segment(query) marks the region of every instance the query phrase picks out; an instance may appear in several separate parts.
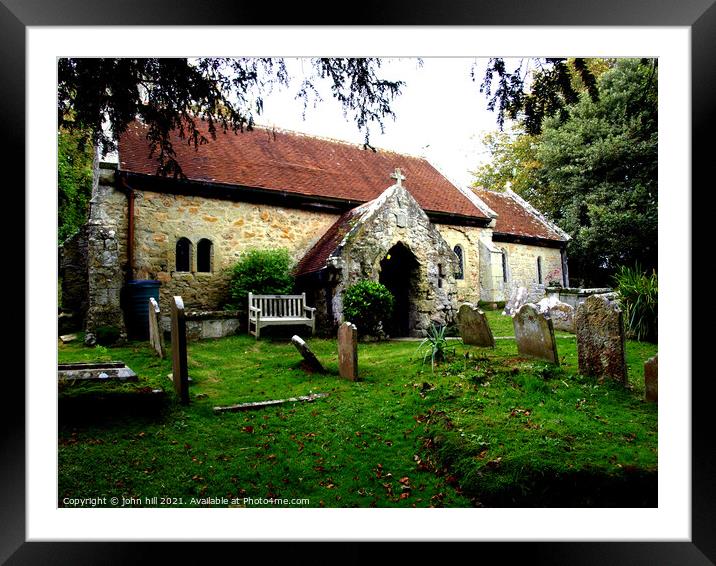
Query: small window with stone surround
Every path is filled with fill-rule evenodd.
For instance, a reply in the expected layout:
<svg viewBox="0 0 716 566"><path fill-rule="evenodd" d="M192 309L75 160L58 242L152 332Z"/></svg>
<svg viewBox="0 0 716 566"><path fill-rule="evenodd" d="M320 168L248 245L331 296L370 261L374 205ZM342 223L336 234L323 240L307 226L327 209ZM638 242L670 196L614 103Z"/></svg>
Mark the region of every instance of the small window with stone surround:
<svg viewBox="0 0 716 566"><path fill-rule="evenodd" d="M456 245L453 250L457 257L458 261L457 268L455 272L455 279L460 280L464 279L464 256L462 247L460 245Z"/></svg>
<svg viewBox="0 0 716 566"><path fill-rule="evenodd" d="M175 270L178 272L191 272L191 261L192 243L188 238L182 237L177 242L176 247Z"/></svg>
<svg viewBox="0 0 716 566"><path fill-rule="evenodd" d="M507 251L503 248L501 255L502 262L503 282L507 282L508 280L508 272L507 255Z"/></svg>
<svg viewBox="0 0 716 566"><path fill-rule="evenodd" d="M543 283L542 264L542 260L541 256L537 256L537 274L538 284L542 284Z"/></svg>
<svg viewBox="0 0 716 566"><path fill-rule="evenodd" d="M212 257L213 245L211 240L205 238L200 240L197 245L197 272L202 273L212 273Z"/></svg>

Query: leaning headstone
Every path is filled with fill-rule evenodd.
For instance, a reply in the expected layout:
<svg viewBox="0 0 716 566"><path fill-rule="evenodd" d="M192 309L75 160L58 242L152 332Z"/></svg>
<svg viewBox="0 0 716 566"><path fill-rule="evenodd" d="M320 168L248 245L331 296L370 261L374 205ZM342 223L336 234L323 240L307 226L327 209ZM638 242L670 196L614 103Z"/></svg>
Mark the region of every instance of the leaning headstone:
<svg viewBox="0 0 716 566"><path fill-rule="evenodd" d="M574 333L574 314L575 310L573 306L560 301L557 295L551 295L540 300L537 305L541 313L547 316L552 320L554 329Z"/></svg>
<svg viewBox="0 0 716 566"><path fill-rule="evenodd" d="M647 401L658 402L658 354L645 361L644 366L645 392L645 400Z"/></svg>
<svg viewBox="0 0 716 566"><path fill-rule="evenodd" d="M591 295L584 302L577 306L575 317L579 372L584 375L606 376L627 384L627 370L625 354L625 332L622 312L618 304L601 295Z"/></svg>
<svg viewBox="0 0 716 566"><path fill-rule="evenodd" d="M519 310L521 306L527 303L528 299L528 293L526 287L519 287L513 291L510 298L507 303L503 312L503 315L508 315L513 316Z"/></svg>
<svg viewBox="0 0 716 566"><path fill-rule="evenodd" d="M326 371L313 353L308 347L304 340L297 335L294 335L291 340L296 349L300 352L304 359L303 364L304 368L310 371L322 373Z"/></svg>
<svg viewBox="0 0 716 566"><path fill-rule="evenodd" d="M457 323L460 335L464 344L486 347L495 347L495 340L484 312L469 303L463 303L458 310L457 319Z"/></svg>
<svg viewBox="0 0 716 566"><path fill-rule="evenodd" d="M518 353L523 356L544 360L555 364L559 363L552 321L540 313L536 305L531 303L523 304L513 317L513 323Z"/></svg>
<svg viewBox="0 0 716 566"><path fill-rule="evenodd" d="M358 378L358 372L357 327L348 321L339 326L338 333L339 373L341 377L355 382Z"/></svg>
<svg viewBox="0 0 716 566"><path fill-rule="evenodd" d="M172 375L174 384L174 388L180 398L182 404L189 404L187 349L185 309L181 296L174 296L171 304L171 313L172 331L171 329L173 371Z"/></svg>
<svg viewBox="0 0 716 566"><path fill-rule="evenodd" d="M155 298L150 296L149 301L148 315L149 323L149 343L160 358L164 358L164 346L160 323L160 308Z"/></svg>

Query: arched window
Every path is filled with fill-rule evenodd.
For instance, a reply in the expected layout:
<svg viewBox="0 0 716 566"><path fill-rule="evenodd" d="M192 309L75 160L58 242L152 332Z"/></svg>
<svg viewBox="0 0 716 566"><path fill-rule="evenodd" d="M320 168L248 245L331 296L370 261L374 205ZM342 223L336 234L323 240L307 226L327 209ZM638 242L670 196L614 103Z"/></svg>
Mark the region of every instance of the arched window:
<svg viewBox="0 0 716 566"><path fill-rule="evenodd" d="M201 239L197 245L197 272L211 273L212 257L212 242L208 239Z"/></svg>
<svg viewBox="0 0 716 566"><path fill-rule="evenodd" d="M464 279L464 263L463 250L460 245L456 245L453 250L456 255L458 259L457 269L455 273L455 278L459 280Z"/></svg>
<svg viewBox="0 0 716 566"><path fill-rule="evenodd" d="M507 282L508 278L507 263L507 251L503 249L501 254L502 264L503 278L503 282Z"/></svg>
<svg viewBox="0 0 716 566"><path fill-rule="evenodd" d="M176 271L183 272L187 272L191 271L191 249L192 245L190 240L182 236L177 242L176 247Z"/></svg>
<svg viewBox="0 0 716 566"><path fill-rule="evenodd" d="M537 270L538 284L542 284L543 282L542 267L542 260L541 256L537 256Z"/></svg>

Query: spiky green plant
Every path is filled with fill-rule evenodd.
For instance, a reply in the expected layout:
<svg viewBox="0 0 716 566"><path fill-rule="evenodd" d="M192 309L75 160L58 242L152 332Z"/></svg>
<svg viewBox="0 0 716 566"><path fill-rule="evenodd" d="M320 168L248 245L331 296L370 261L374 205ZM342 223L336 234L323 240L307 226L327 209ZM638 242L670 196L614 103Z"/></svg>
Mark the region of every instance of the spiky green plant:
<svg viewBox="0 0 716 566"><path fill-rule="evenodd" d="M431 323L426 336L421 342L416 351L423 356L423 364L430 356L431 360L432 373L434 371L436 362L444 361L447 357L448 352L454 354L455 348L449 346L445 334L447 326L437 325Z"/></svg>
<svg viewBox="0 0 716 566"><path fill-rule="evenodd" d="M625 314L625 321L629 335L640 341L657 342L658 304L658 278L656 272L652 270L651 274L642 271L638 263L633 269L626 266L621 266L614 277L617 292Z"/></svg>

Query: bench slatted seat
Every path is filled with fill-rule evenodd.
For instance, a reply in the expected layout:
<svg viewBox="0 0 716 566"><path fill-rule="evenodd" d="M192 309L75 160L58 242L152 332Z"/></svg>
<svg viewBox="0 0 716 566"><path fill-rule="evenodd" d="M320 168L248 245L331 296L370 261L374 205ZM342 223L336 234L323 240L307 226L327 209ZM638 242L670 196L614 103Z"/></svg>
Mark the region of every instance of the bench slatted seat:
<svg viewBox="0 0 716 566"><path fill-rule="evenodd" d="M315 308L306 306L305 292L299 295L256 295L249 292L248 303L248 331L259 339L261 328L276 325L308 325L311 329L311 333L315 333Z"/></svg>

